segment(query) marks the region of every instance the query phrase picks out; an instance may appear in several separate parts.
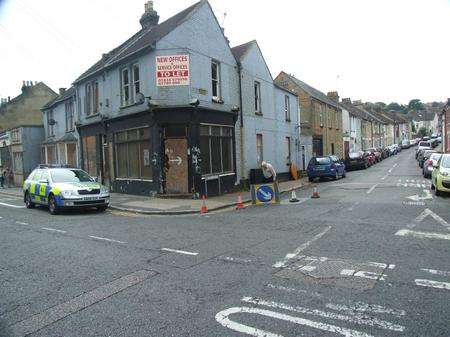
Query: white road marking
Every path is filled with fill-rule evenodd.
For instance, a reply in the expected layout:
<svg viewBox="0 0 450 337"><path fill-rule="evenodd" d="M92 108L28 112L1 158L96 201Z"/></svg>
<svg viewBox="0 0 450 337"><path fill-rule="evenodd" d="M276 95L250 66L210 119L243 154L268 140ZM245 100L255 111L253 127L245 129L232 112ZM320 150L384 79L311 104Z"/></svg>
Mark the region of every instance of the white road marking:
<svg viewBox="0 0 450 337"><path fill-rule="evenodd" d="M415 195L407 197L407 199L409 199L413 201L427 200L431 200L433 199L432 195L430 191L426 189L424 189L422 195Z"/></svg>
<svg viewBox="0 0 450 337"><path fill-rule="evenodd" d="M21 225L31 226L29 224L29 223L17 221L14 223Z"/></svg>
<svg viewBox="0 0 450 337"><path fill-rule="evenodd" d="M392 309L384 307L379 305L369 304L361 302L357 302L354 306L350 307L345 305L329 303L325 305L329 309L342 312L349 314L354 314L355 312L360 313L385 314L390 314L399 318L406 315L406 313L404 310Z"/></svg>
<svg viewBox="0 0 450 337"><path fill-rule="evenodd" d="M381 178L381 180L385 180L389 175L390 174L387 174Z"/></svg>
<svg viewBox="0 0 450 337"><path fill-rule="evenodd" d="M426 232L414 231L406 229L402 229L395 233L396 236L411 236L422 239L428 238L426 239L437 239L450 240L450 234L442 234L438 233Z"/></svg>
<svg viewBox="0 0 450 337"><path fill-rule="evenodd" d="M282 286L274 285L269 283L269 284L266 285L266 287L282 291L298 293L307 294L313 295L318 297L322 297L322 295L318 293L314 292L306 291L307 290L293 288Z"/></svg>
<svg viewBox="0 0 450 337"><path fill-rule="evenodd" d="M0 206L1 205L14 208L19 208L17 209L21 208L25 208L25 206L19 206L6 203L0 202Z"/></svg>
<svg viewBox="0 0 450 337"><path fill-rule="evenodd" d="M411 229L421 222L426 218L430 216L434 219L440 224L450 230L450 224L448 224L445 220L429 209L427 207L420 215L415 218L414 223L407 225L407 227Z"/></svg>
<svg viewBox="0 0 450 337"><path fill-rule="evenodd" d="M432 274L434 275L445 276L450 276L450 271L445 271L430 269L426 269L422 268L421 270Z"/></svg>
<svg viewBox="0 0 450 337"><path fill-rule="evenodd" d="M253 261L249 259L235 258L233 257L223 256L218 258L221 260L231 262L245 264L252 263Z"/></svg>
<svg viewBox="0 0 450 337"><path fill-rule="evenodd" d="M348 207L348 211L353 211L354 208L358 205L359 205L360 202L355 202L349 209Z"/></svg>
<svg viewBox="0 0 450 337"><path fill-rule="evenodd" d="M450 290L450 283L444 282L440 282L431 280L421 279L416 279L415 281L416 285L426 287L430 287L440 289Z"/></svg>
<svg viewBox="0 0 450 337"><path fill-rule="evenodd" d="M398 331L404 331L404 327L393 323L375 318L364 316L352 316L344 315L336 313L324 311L316 309L311 309L299 306L293 306L281 303L271 301L267 301L257 298L248 297L244 297L241 301L248 303L265 306L272 308L287 310L304 314L313 315L329 319L341 320L355 324L367 325L369 326L382 328L387 330Z"/></svg>
<svg viewBox="0 0 450 337"><path fill-rule="evenodd" d="M233 308L226 309L216 314L215 320L225 327L238 332L257 337L283 337L283 336L260 329L252 327L233 321L228 318L229 315L240 313L250 313L278 319L297 324L342 335L348 337L373 337L363 332L340 327L334 325L313 321L306 319L276 312L257 308L241 307L231 307Z"/></svg>
<svg viewBox="0 0 450 337"><path fill-rule="evenodd" d="M389 264L374 262L367 262L368 265L369 263L369 265L385 269L387 268L392 269L394 269L396 265L394 264Z"/></svg>
<svg viewBox="0 0 450 337"><path fill-rule="evenodd" d="M281 268L286 266L287 262L291 259L296 257L305 249L309 246L315 241L319 239L327 233L332 227L328 225L323 231L316 235L310 240L306 242L296 249L293 253L287 254L283 260L275 263L273 266L275 268Z"/></svg>
<svg viewBox="0 0 450 337"><path fill-rule="evenodd" d="M369 193L373 192L373 190L379 185L377 184L373 185L367 192L367 194L371 194Z"/></svg>
<svg viewBox="0 0 450 337"><path fill-rule="evenodd" d="M385 281L385 277L386 275L382 273L378 273L365 271L357 271L350 269L345 269L341 270L340 275L345 276L350 276L364 278L375 280L380 280Z"/></svg>
<svg viewBox="0 0 450 337"><path fill-rule="evenodd" d="M66 231L62 230L55 229L51 228L43 227L40 229L44 230L56 232L61 233L66 233Z"/></svg>
<svg viewBox="0 0 450 337"><path fill-rule="evenodd" d="M195 256L199 254L196 252L192 252L179 250L167 248L161 248L162 251L164 251L176 253L187 255Z"/></svg>
<svg viewBox="0 0 450 337"><path fill-rule="evenodd" d="M89 236L89 237L97 240L101 240L111 242L123 244L126 244L126 242L116 240L107 238L100 237L94 236Z"/></svg>

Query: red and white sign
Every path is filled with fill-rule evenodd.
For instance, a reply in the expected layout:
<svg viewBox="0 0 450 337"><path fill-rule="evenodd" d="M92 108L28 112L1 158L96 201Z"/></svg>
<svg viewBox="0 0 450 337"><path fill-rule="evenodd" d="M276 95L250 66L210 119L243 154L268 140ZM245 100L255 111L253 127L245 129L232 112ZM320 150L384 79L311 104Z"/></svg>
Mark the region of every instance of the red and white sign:
<svg viewBox="0 0 450 337"><path fill-rule="evenodd" d="M189 55L171 55L167 56L156 56L156 82L157 86L180 86L189 85L190 81L189 66Z"/></svg>

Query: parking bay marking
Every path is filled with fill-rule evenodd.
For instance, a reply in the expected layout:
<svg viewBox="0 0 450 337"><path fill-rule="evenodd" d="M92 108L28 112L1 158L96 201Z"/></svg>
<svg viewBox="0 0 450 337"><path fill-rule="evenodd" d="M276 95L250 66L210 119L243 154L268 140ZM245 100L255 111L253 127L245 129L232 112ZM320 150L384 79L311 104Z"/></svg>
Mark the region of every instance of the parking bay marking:
<svg viewBox="0 0 450 337"><path fill-rule="evenodd" d="M372 193L374 189L379 185L377 184L373 185L367 192L367 194L368 194Z"/></svg>
<svg viewBox="0 0 450 337"><path fill-rule="evenodd" d="M442 282L430 280L422 279L415 279L415 283L416 285L426 287L430 287L440 289L450 290L450 283L446 282Z"/></svg>
<svg viewBox="0 0 450 337"><path fill-rule="evenodd" d="M55 228L42 227L41 229L43 230L55 232L60 233L65 233L67 232L63 230L53 229Z"/></svg>
<svg viewBox="0 0 450 337"><path fill-rule="evenodd" d="M110 242L118 243L122 244L126 244L126 242L116 240L107 238L100 237L94 236L88 236L91 238L96 240L100 240Z"/></svg>
<svg viewBox="0 0 450 337"><path fill-rule="evenodd" d="M434 275L445 276L450 276L450 271L443 271L439 270L429 269L422 268L421 270L429 273Z"/></svg>
<svg viewBox="0 0 450 337"><path fill-rule="evenodd" d="M64 303L55 306L8 327L8 335L19 337L26 336L40 330L45 327L74 313L84 309L113 295L142 282L148 278L156 275L155 271L141 270L122 277L88 292L82 294ZM2 332L0 329L0 336Z"/></svg>

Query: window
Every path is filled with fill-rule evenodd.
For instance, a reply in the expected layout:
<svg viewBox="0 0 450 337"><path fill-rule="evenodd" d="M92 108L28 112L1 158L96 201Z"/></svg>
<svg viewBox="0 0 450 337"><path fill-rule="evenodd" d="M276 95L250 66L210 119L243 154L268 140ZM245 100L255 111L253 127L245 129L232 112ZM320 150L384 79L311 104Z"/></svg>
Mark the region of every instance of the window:
<svg viewBox="0 0 450 337"><path fill-rule="evenodd" d="M256 137L256 147L257 163L258 167L260 166L263 160L263 135L261 134L257 134Z"/></svg>
<svg viewBox="0 0 450 337"><path fill-rule="evenodd" d="M47 113L47 131L48 137L50 137L54 136L54 114L53 110L49 110Z"/></svg>
<svg viewBox="0 0 450 337"><path fill-rule="evenodd" d="M150 159L151 144L150 141L150 130L147 126L146 128L133 129L119 132L115 134L116 167L117 171L116 174L118 178L143 179L151 180L153 177L153 172Z"/></svg>
<svg viewBox="0 0 450 337"><path fill-rule="evenodd" d="M285 120L289 122L291 121L290 116L290 97L287 95L285 95Z"/></svg>
<svg viewBox="0 0 450 337"><path fill-rule="evenodd" d="M56 164L57 162L57 150L56 145L50 145L46 147L47 156L46 161L47 164Z"/></svg>
<svg viewBox="0 0 450 337"><path fill-rule="evenodd" d="M67 102L65 105L66 125L66 132L68 132L73 131L75 127L74 122L74 105L72 101L71 102Z"/></svg>
<svg viewBox="0 0 450 337"><path fill-rule="evenodd" d="M286 137L285 141L286 143L286 163L287 165L291 165L291 141L290 137Z"/></svg>
<svg viewBox="0 0 450 337"><path fill-rule="evenodd" d="M98 83L97 81L93 83L93 97L92 101L93 103L92 112L93 114L97 114L99 109L99 90Z"/></svg>
<svg viewBox="0 0 450 337"><path fill-rule="evenodd" d="M122 106L130 105L135 103L136 94L141 91L140 79L139 64L134 64L121 70L121 96Z"/></svg>
<svg viewBox="0 0 450 337"><path fill-rule="evenodd" d="M259 82L255 81L254 84L254 90L255 108L255 113L258 114L262 114L261 105L261 87Z"/></svg>
<svg viewBox="0 0 450 337"><path fill-rule="evenodd" d="M331 154L334 155L335 153L335 148L334 143L331 143Z"/></svg>
<svg viewBox="0 0 450 337"><path fill-rule="evenodd" d="M92 88L91 83L87 83L85 87L85 112L86 116L90 116L92 111L91 109L92 107Z"/></svg>
<svg viewBox="0 0 450 337"><path fill-rule="evenodd" d="M14 172L23 174L23 153L21 152L13 152L13 170Z"/></svg>
<svg viewBox="0 0 450 337"><path fill-rule="evenodd" d="M12 130L10 134L11 140L11 141L15 143L19 143L21 142L20 131L19 129L16 129Z"/></svg>
<svg viewBox="0 0 450 337"><path fill-rule="evenodd" d="M323 106L321 105L319 105L320 113L319 117L320 119L320 126L323 127L324 125L324 115Z"/></svg>
<svg viewBox="0 0 450 337"><path fill-rule="evenodd" d="M217 174L227 172L232 172L234 167L233 164L233 156L232 135L233 129L232 127L218 126L202 125L200 128L200 147L202 162L202 174L206 175L209 174Z"/></svg>
<svg viewBox="0 0 450 337"><path fill-rule="evenodd" d="M212 93L213 99L218 100L220 100L221 93L220 88L220 65L217 61L212 61L211 66L212 86Z"/></svg>

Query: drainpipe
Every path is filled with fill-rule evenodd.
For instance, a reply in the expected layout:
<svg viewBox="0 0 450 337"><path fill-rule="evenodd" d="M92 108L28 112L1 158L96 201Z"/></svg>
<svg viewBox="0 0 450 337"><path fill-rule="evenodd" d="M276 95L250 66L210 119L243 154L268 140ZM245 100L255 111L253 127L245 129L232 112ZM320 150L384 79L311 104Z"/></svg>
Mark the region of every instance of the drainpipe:
<svg viewBox="0 0 450 337"><path fill-rule="evenodd" d="M241 177L241 181L243 178L245 165L244 164L244 140L243 109L242 87L242 66L240 62L237 62L238 68L238 72L239 82L238 80L239 88L239 99L240 121L240 145L241 161L240 165ZM237 175L235 179L238 179Z"/></svg>

